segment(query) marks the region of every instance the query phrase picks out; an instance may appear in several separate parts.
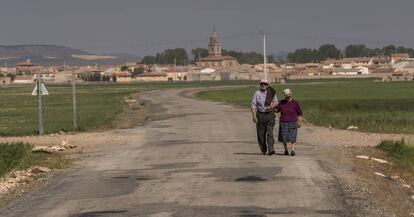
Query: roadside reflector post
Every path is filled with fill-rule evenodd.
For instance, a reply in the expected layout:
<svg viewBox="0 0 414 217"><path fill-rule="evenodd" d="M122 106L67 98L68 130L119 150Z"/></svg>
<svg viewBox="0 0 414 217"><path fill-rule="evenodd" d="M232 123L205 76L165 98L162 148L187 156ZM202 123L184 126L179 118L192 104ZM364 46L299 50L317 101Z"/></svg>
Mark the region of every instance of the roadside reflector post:
<svg viewBox="0 0 414 217"><path fill-rule="evenodd" d="M37 92L38 100L39 124L39 135L43 135L44 133L44 124L43 107L42 89L42 83L41 72L38 72L37 81Z"/></svg>

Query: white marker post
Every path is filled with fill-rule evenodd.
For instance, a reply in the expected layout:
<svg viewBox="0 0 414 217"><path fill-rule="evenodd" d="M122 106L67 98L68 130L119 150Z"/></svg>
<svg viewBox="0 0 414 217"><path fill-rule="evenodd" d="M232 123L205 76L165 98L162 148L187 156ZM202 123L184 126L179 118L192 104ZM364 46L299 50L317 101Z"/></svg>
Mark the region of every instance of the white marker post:
<svg viewBox="0 0 414 217"><path fill-rule="evenodd" d="M32 95L34 95L38 96L38 106L39 124L39 135L43 135L44 133L44 124L43 99L43 95L49 95L48 91L46 87L42 81L41 75L40 71L37 75L37 82L35 87L32 93Z"/></svg>

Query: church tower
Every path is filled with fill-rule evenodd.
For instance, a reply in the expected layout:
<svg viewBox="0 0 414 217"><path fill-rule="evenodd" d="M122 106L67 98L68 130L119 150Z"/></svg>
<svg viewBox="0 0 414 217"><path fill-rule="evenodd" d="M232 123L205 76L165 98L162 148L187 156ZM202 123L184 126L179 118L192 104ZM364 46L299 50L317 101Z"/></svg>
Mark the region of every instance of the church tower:
<svg viewBox="0 0 414 217"><path fill-rule="evenodd" d="M214 29L213 32L210 38L209 45L208 43L209 51L209 56L221 56L221 44L218 37L218 36Z"/></svg>

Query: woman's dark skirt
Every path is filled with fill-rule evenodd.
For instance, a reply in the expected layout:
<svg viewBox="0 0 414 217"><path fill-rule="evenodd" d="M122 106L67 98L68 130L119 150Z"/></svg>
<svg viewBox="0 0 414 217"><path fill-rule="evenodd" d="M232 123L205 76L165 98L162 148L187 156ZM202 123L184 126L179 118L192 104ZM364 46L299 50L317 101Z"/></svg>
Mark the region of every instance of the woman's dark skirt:
<svg viewBox="0 0 414 217"><path fill-rule="evenodd" d="M280 121L279 124L279 128L278 141L284 143L284 144L291 143L296 143L297 133L298 123L296 122L284 122Z"/></svg>

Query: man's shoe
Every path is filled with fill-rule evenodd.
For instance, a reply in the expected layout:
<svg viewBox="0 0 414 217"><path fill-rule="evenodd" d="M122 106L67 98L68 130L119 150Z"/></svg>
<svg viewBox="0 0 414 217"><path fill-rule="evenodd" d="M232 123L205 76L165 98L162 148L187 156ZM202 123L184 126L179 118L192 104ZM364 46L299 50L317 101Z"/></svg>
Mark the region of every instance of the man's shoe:
<svg viewBox="0 0 414 217"><path fill-rule="evenodd" d="M295 151L291 151L291 156L295 156Z"/></svg>
<svg viewBox="0 0 414 217"><path fill-rule="evenodd" d="M284 155L289 156L289 152L286 150L284 153Z"/></svg>
<svg viewBox="0 0 414 217"><path fill-rule="evenodd" d="M275 151L271 151L267 154L270 156L270 155L274 155L275 153Z"/></svg>

